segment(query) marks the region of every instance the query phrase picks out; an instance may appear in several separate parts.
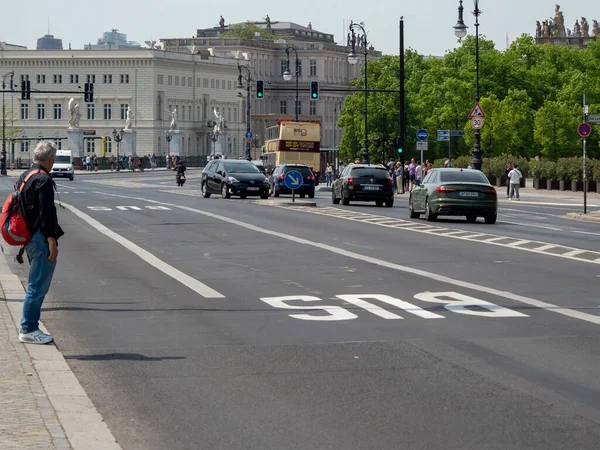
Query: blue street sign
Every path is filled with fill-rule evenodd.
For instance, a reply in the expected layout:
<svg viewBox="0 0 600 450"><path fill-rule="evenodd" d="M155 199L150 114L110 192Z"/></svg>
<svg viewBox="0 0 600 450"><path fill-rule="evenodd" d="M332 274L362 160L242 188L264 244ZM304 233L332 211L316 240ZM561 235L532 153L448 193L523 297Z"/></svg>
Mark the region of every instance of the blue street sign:
<svg viewBox="0 0 600 450"><path fill-rule="evenodd" d="M253 137L253 133L251 131L247 131L249 132L246 132L245 136L247 139L251 139Z"/></svg>
<svg viewBox="0 0 600 450"><path fill-rule="evenodd" d="M419 129L416 136L419 141L425 141L428 139L429 135L428 131L424 129Z"/></svg>
<svg viewBox="0 0 600 450"><path fill-rule="evenodd" d="M303 183L303 177L301 173L297 171L291 171L286 174L284 181L285 184L288 188L293 190L297 189L301 187Z"/></svg>
<svg viewBox="0 0 600 450"><path fill-rule="evenodd" d="M451 136L458 137L464 137L465 135L465 131L457 130L452 130L451 132Z"/></svg>
<svg viewBox="0 0 600 450"><path fill-rule="evenodd" d="M450 130L438 130L437 133L437 140L440 141L449 141L450 139Z"/></svg>

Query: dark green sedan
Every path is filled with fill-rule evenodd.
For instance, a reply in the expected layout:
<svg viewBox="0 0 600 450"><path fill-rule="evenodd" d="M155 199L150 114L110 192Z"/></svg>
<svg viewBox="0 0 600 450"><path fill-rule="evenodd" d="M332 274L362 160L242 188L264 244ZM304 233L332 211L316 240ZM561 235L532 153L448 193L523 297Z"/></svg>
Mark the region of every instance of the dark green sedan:
<svg viewBox="0 0 600 450"><path fill-rule="evenodd" d="M497 219L498 200L496 191L487 178L481 171L469 169L434 169L427 174L420 186L415 186L410 194L409 203L410 218L419 218L422 213L428 221L434 221L440 216L466 216L468 222L475 222L478 217L483 217L486 224L494 224Z"/></svg>

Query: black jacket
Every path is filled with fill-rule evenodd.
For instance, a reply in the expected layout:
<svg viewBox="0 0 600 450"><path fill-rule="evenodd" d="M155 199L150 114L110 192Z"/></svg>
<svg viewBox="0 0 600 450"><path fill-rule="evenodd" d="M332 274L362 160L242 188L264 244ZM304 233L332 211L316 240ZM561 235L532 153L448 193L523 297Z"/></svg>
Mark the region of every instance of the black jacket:
<svg viewBox="0 0 600 450"><path fill-rule="evenodd" d="M54 183L47 170L38 164L34 164L32 168L23 173L14 187L18 190L27 174L32 171L41 172L31 177L26 184L23 191L23 203L25 219L32 236L39 230L46 238L53 237L57 239L65 234L58 223L56 207L54 201Z"/></svg>

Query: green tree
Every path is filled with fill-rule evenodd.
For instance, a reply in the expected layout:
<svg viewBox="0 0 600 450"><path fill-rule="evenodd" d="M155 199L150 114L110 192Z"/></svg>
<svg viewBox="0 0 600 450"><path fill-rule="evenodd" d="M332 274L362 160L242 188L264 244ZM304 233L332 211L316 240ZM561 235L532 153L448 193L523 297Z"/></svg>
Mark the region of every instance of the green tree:
<svg viewBox="0 0 600 450"><path fill-rule="evenodd" d="M275 36L266 29L262 28L251 22L246 22L248 23L232 24L226 32L220 34L220 37L231 37L250 40L255 38L257 32L261 38L266 39L272 40L276 38Z"/></svg>
<svg viewBox="0 0 600 450"><path fill-rule="evenodd" d="M578 115L578 110L581 108L576 105L550 100L545 103L535 114L535 123L534 136L537 148L542 155L552 160L573 155L578 153L578 145L580 141L577 131L577 127L579 122Z"/></svg>

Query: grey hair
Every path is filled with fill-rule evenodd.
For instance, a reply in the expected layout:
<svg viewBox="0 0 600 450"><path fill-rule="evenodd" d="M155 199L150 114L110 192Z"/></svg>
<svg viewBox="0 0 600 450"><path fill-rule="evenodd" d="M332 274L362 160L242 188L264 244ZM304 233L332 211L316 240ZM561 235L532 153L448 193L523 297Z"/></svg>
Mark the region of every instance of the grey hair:
<svg viewBox="0 0 600 450"><path fill-rule="evenodd" d="M39 162L45 162L49 161L52 157L56 155L57 149L54 143L50 141L40 141L36 146L34 150L34 161Z"/></svg>

